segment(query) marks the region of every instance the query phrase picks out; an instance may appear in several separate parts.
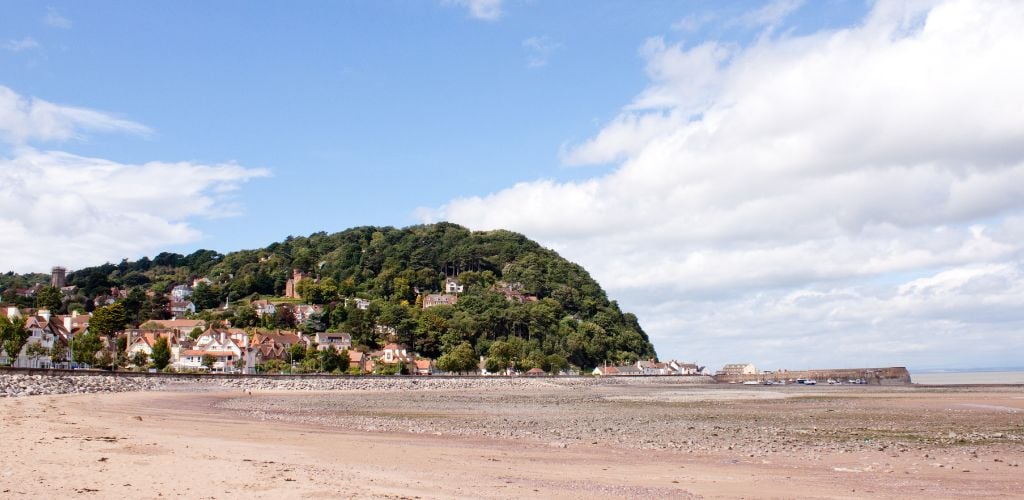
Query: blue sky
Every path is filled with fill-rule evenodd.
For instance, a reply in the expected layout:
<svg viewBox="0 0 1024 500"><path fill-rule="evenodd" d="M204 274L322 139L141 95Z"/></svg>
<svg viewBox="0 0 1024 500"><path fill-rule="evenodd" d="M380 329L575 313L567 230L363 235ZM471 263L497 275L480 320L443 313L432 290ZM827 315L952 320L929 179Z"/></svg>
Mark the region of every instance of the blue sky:
<svg viewBox="0 0 1024 500"><path fill-rule="evenodd" d="M127 3L119 2L21 2L7 6L0 27L4 40L34 39L38 48L0 54L0 83L25 96L107 111L151 127L149 137L102 135L61 145L67 151L125 162L167 161L226 162L271 169L273 177L249 183L238 196L245 213L233 218L193 221L204 233L202 240L177 247L183 252L202 244L222 251L263 245L287 236L368 224L405 225L418 222L414 208L440 205L451 198L491 192L520 181L581 178L593 174L593 169L565 168L558 159L561 145L587 140L646 84L639 48L647 37L665 33L680 39L699 39L706 32L743 42L757 34L757 30L709 22L693 32L672 30L673 22L712 14L727 19L751 10L751 2L722 2L712 11L698 2L510 2L497 20L476 19L464 8L439 2L365 1L288 3L208 2ZM850 2L825 17L799 18L813 29L863 9L860 2ZM51 13L69 21L66 28L51 26L44 21ZM526 46L532 38L552 47L546 55ZM300 214L283 209L293 202L303 208ZM256 210L271 205L281 210Z"/></svg>
<svg viewBox="0 0 1024 500"><path fill-rule="evenodd" d="M400 226L445 219L477 229L506 228L522 232L587 267L627 310L636 311L663 358L695 359L711 365L749 360L767 368L901 364L925 368L1013 365L1021 348L1024 233L1022 71L1007 63L1024 53L1018 22L1024 15L1016 2L771 0L762 2L425 0L421 1L284 2L21 2L5 4L0 32L0 268L42 271L55 262L77 267L173 250L254 248L291 236L371 224Z"/></svg>

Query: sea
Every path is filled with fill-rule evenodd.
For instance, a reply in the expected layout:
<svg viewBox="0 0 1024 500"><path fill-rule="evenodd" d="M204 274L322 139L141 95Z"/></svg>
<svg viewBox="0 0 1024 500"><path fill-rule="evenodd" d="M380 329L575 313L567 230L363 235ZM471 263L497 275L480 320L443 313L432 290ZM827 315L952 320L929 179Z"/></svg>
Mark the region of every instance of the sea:
<svg viewBox="0 0 1024 500"><path fill-rule="evenodd" d="M918 384L940 385L951 384L1024 384L1024 369L1012 369L1007 370L945 371L911 372L911 379L913 383Z"/></svg>

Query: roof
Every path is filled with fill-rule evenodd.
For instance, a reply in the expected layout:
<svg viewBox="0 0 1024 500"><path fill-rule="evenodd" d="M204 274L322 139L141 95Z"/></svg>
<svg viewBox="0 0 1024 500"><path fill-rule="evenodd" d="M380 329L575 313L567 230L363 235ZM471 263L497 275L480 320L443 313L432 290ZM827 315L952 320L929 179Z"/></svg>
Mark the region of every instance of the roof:
<svg viewBox="0 0 1024 500"><path fill-rule="evenodd" d="M186 329L190 330L197 327L201 328L205 327L205 320L200 320L174 319L176 320L150 320L145 323L152 323L157 325L161 328L172 329Z"/></svg>

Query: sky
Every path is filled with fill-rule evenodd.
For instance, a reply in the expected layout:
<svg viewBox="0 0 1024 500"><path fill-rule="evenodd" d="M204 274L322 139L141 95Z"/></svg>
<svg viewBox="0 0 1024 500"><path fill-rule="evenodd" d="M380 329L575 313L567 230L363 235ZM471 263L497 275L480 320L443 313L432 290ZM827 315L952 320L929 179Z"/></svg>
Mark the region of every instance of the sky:
<svg viewBox="0 0 1024 500"><path fill-rule="evenodd" d="M291 236L368 225L404 226L447 219L477 230L504 228L522 233L587 268L624 310L636 313L662 359L695 360L714 369L728 362L754 362L760 369L883 366L923 369L1021 366L1024 349L1024 50L1024 4L1013 0L723 1L368 0L345 2L8 2L0 16L0 270L44 272L58 263L72 269L167 251L254 249Z"/></svg>

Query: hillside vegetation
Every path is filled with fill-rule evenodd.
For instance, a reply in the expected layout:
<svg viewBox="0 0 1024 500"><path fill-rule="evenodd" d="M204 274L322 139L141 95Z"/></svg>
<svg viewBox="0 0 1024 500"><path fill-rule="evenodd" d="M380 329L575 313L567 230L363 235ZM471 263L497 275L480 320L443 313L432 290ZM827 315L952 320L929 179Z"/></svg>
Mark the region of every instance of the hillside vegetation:
<svg viewBox="0 0 1024 500"><path fill-rule="evenodd" d="M207 277L211 283L197 285L192 298L202 317L213 321L229 321L235 326L294 327L308 331L336 330L350 332L356 345L371 349L390 341L402 342L426 357L438 357L468 342L478 355L500 356L521 366L537 366L560 357L583 369L602 363L654 358L655 351L633 313L623 313L581 266L576 265L521 235L507 231L472 232L455 224L441 223L396 229L391 227L359 227L333 234L316 233L306 237L291 237L262 249L222 253L202 249L188 256L164 252L154 257L82 269L68 275L68 284L77 287L73 295L64 297L60 309L92 309L92 299L111 293L111 288L129 291L121 300L134 324L166 316L166 294L175 284L191 284L194 278ZM258 298L272 300L283 295L295 268L309 276L297 284L304 303L323 304L323 312L296 326L286 307L275 317L256 318L249 302ZM455 278L465 287L456 304L421 308L424 295L440 292L447 277ZM7 274L3 279L5 301L26 300L10 294L15 286L28 286L32 277ZM369 308L357 308L355 298L370 300ZM509 300L502 288L528 300Z"/></svg>

